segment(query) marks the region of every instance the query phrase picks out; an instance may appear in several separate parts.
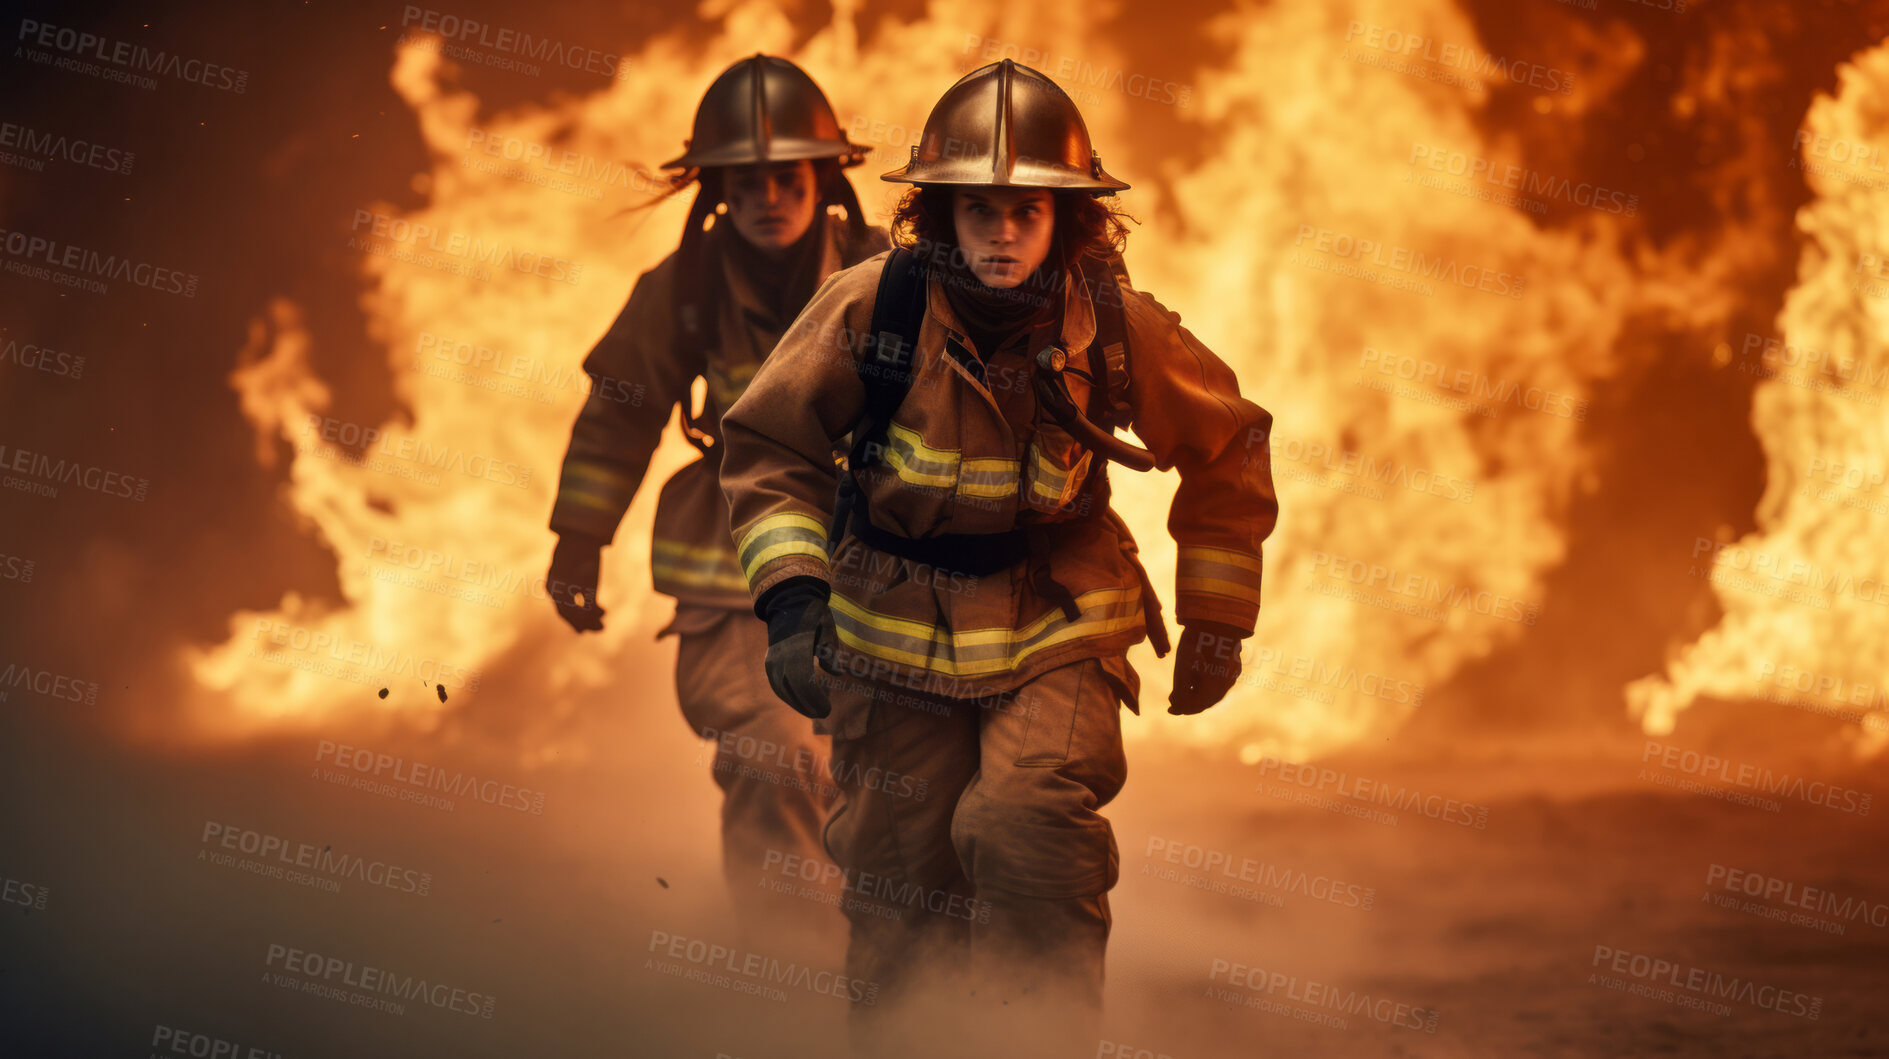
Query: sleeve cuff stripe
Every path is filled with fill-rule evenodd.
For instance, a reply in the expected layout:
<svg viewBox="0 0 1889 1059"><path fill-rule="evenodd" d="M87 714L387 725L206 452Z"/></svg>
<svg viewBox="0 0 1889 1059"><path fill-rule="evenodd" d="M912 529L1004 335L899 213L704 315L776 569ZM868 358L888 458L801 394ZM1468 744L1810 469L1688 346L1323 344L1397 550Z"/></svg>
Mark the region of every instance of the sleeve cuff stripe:
<svg viewBox="0 0 1889 1059"><path fill-rule="evenodd" d="M1212 563L1243 568L1252 572L1256 576L1262 571L1262 558L1255 554L1202 546L1183 546L1178 549L1178 561L1183 567L1192 562Z"/></svg>
<svg viewBox="0 0 1889 1059"><path fill-rule="evenodd" d="M1183 594L1191 592L1208 594L1226 597L1257 605L1260 601L1260 589L1256 587L1215 578L1191 577L1177 578L1177 591Z"/></svg>
<svg viewBox="0 0 1889 1059"><path fill-rule="evenodd" d="M787 540L760 549L747 562L744 569L745 576L751 585L758 581L759 572L771 562L789 556L804 555L816 558L824 568L827 558L824 545L802 540Z"/></svg>
<svg viewBox="0 0 1889 1059"><path fill-rule="evenodd" d="M557 506L572 506L605 512L618 511L620 506L616 497L603 496L576 490L566 489L560 491L557 498Z"/></svg>

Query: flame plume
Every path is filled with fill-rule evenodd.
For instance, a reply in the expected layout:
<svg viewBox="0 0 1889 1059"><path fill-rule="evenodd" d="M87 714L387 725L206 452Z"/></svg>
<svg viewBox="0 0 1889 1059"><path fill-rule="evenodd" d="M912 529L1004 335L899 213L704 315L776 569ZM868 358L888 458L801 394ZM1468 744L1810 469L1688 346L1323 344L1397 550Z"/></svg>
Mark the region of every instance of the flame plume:
<svg viewBox="0 0 1889 1059"><path fill-rule="evenodd" d="M1697 562L1725 611L1719 624L1671 658L1664 674L1639 680L1628 689L1630 707L1649 734L1666 734L1702 695L1732 700L1777 696L1824 706L1882 707L1880 690L1889 679L1889 642L1882 636L1889 558L1885 553L1882 480L1889 450L1889 424L1880 401L1889 372L1889 306L1870 266L1889 244L1889 193L1879 172L1817 155L1814 136L1853 146L1889 141L1889 46L1878 46L1839 66L1836 96L1819 95L1804 121L1801 165L1814 199L1796 217L1806 244L1779 322L1783 348L1762 348L1748 358L1769 375L1754 390L1751 421L1767 457L1766 488L1756 511L1758 530L1732 542L1702 542ZM1888 739L1882 725L1850 723L1842 731L1858 756L1874 756Z"/></svg>
<svg viewBox="0 0 1889 1059"><path fill-rule="evenodd" d="M673 199L636 221L618 215L647 193L607 187L602 200L552 193L466 164L470 129L603 159L653 161L674 153L700 92L727 63L758 50L793 58L820 81L856 141L889 129L857 178L867 210L882 223L897 192L872 176L897 164L942 89L986 59L982 41L1044 52L1044 68L1071 87L1112 170L1134 185L1123 204L1145 223L1128 248L1131 273L1240 373L1244 392L1275 413L1274 463L1284 516L1268 548L1267 603L1247 656L1248 678L1219 709L1180 722L1153 711L1134 737L1230 749L1244 757L1318 754L1393 728L1458 669L1522 635L1525 623L1464 605L1413 615L1368 595L1306 591L1333 557L1358 558L1461 597L1540 602L1543 574L1565 555L1568 493L1589 462L1575 420L1505 405L1492 415L1360 385L1366 350L1580 401L1609 364L1634 278L1620 248L1625 219L1591 210L1549 229L1528 213L1422 184L1409 161L1417 145L1520 165L1519 145L1479 127L1497 75L1464 73L1453 83L1384 68L1347 37L1358 25L1385 26L1484 53L1473 24L1449 2L1242 5L1208 25L1209 42L1227 56L1189 69L1142 69L1104 32L1113 12L1087 3L933 3L914 21L882 20L863 51L853 27L856 3L836 3L833 23L796 48L794 28L772 4L735 0L702 6L720 28L706 43L665 35L624 60L632 72L603 91L486 115L434 49L401 50L391 80L417 116L432 165L415 183L431 200L416 211L378 205L371 212L581 262L577 284L501 270L488 281L367 254L360 265L374 287L367 308L408 414L377 426L380 445L450 447L530 469L523 488L475 480L414 481L312 450L298 434L327 399L298 352L306 339L290 305L275 306L233 382L266 447L295 442L286 499L336 555L341 600L328 606L289 592L272 612L232 615L229 640L189 657L201 689L188 739L229 739L325 723L433 725L474 697L392 712L327 677L256 659L257 629L284 622L338 642L423 654L477 673L542 640L529 686L552 702L616 679L618 660L661 610L644 572L652 489L639 499L606 562L602 596L618 618L601 637L565 638L548 603L514 592L503 607L476 606L374 577L372 555L388 541L433 550L521 578L541 577L552 539L544 528L580 387L552 388L550 400L525 400L416 369L418 343L438 334L572 371L615 314L635 278L673 248L685 203ZM1515 278L1519 298L1443 281L1426 295L1340 274L1307 227ZM1171 585L1175 555L1162 518L1175 480L1117 474L1117 489L1158 586ZM1121 90L1123 72L1187 83L1188 105L1161 106ZM1168 670L1142 647L1148 701L1165 696ZM1548 104L1578 113L1601 90L1584 81ZM658 481L691 453L672 437L650 473ZM1352 460L1394 471L1392 484L1360 488ZM1470 482L1469 498L1440 496L1410 481ZM1165 156L1156 138L1178 131L1190 145L1187 162ZM1416 701L1370 691L1388 680L1417 689Z"/></svg>

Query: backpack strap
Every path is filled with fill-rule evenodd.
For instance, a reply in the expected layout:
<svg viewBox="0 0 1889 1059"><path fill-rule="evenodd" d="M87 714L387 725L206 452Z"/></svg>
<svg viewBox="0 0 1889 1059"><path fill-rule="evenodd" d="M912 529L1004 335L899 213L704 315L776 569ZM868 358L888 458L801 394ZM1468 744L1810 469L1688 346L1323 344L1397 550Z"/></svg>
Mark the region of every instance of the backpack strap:
<svg viewBox="0 0 1889 1059"><path fill-rule="evenodd" d="M882 269L875 299L871 327L863 354L855 363L865 395L861 418L856 425L846 470L841 475L828 534L828 550L831 555L852 520L853 509L861 495L855 473L881 459L890 420L912 386L918 336L925 316L927 285L923 259L901 247L893 247Z"/></svg>
<svg viewBox="0 0 1889 1059"><path fill-rule="evenodd" d="M1129 400L1129 357L1123 290L1129 286L1125 264L1119 254L1111 257L1106 267L1088 261L1083 264L1084 283L1096 318L1096 336L1089 348L1091 372L1098 385L1092 387L1091 419L1107 431L1128 425L1132 415ZM1160 596L1138 555L1139 549L1126 522L1109 507L1108 461L1097 459L1091 469L1091 509L1104 515L1113 525L1122 544L1122 550L1140 582L1145 623L1156 658L1166 657L1172 646L1164 621Z"/></svg>
<svg viewBox="0 0 1889 1059"><path fill-rule="evenodd" d="M1123 289L1126 285L1126 271L1120 255L1114 255L1106 266L1087 260L1081 266L1084 290L1090 300L1096 323L1096 333L1088 351L1092 378L1099 384L1093 387L1090 418L1105 429L1126 426L1131 416L1129 401L1129 369Z"/></svg>
<svg viewBox="0 0 1889 1059"><path fill-rule="evenodd" d="M865 402L850 461L854 468L868 466L881 457L889 421L909 391L913 378L918 337L926 311L926 271L922 259L904 248L892 249L880 276L866 354L857 361L858 374L865 390Z"/></svg>
<svg viewBox="0 0 1889 1059"><path fill-rule="evenodd" d="M693 370L680 402L681 425L685 439L707 458L715 446L710 432L694 410L694 379L704 377L709 348L717 323L719 283L711 280L710 270L718 258L709 242L711 234L703 229L712 208L709 195L699 190L690 210L676 260L673 312L673 333L678 352Z"/></svg>

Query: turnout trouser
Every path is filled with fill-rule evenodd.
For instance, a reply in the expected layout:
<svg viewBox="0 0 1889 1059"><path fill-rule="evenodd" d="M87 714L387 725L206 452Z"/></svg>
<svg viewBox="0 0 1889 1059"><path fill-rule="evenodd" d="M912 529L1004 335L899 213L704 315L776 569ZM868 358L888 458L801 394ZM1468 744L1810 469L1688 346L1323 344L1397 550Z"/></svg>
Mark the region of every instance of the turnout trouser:
<svg viewBox="0 0 1889 1059"><path fill-rule="evenodd" d="M1117 881L1120 860L1110 825L1099 813L1126 780L1117 689L1096 659L1060 667L1012 692L975 699L939 699L896 686L833 679L833 714L820 725L834 736L832 773L843 795L825 827L825 844L846 877L845 913L851 925L847 974L878 986L873 1004L854 1003L851 1024L855 1053L862 1056L952 1054L1058 1056L1094 1053L1110 917L1106 893Z"/></svg>
<svg viewBox="0 0 1889 1059"><path fill-rule="evenodd" d="M712 775L724 794L721 806L723 867L741 937L766 953L786 961L813 948L835 950L832 939L842 925L833 910L837 891L820 838L823 819L838 793L829 772L828 738L813 732L812 722L783 703L769 687L762 665L767 646L765 625L745 612L723 611L718 622L712 614L683 607L673 628L680 634L675 683L683 715L699 737L712 741Z"/></svg>

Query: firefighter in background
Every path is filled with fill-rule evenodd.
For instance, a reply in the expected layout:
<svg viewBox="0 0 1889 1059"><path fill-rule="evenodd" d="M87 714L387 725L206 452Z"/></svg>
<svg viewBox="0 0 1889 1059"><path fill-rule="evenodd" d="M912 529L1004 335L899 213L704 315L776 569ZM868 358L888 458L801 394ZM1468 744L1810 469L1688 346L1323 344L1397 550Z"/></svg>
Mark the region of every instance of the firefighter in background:
<svg viewBox="0 0 1889 1059"><path fill-rule="evenodd" d="M1125 525L1109 509L1107 463L1179 469L1168 526L1178 544L1178 646L1170 714L1198 714L1229 692L1260 605L1261 547L1278 514L1269 465L1270 414L1241 396L1234 373L1152 297L1129 288L1118 258L1126 230L1105 197L1128 185L1106 174L1073 101L1045 75L1007 60L967 74L937 102L909 164L883 179L913 184L897 210L897 250L830 277L726 417L723 474L742 568L768 630L768 675L778 693L833 737L842 795L824 836L851 889L848 974L879 986L876 1005L852 1007L854 1047L861 1054L1094 1055L1118 849L1101 813L1126 779L1118 704L1137 710L1138 680L1124 653L1144 637L1168 651L1158 605ZM854 441L837 500L827 453L849 431ZM957 966L969 974L947 989L920 982L928 969ZM947 1036L919 1011L887 1016L902 1003L937 1003ZM1146 451L1111 434L1131 425ZM963 1034L995 1034L971 1048Z"/></svg>
<svg viewBox="0 0 1889 1059"><path fill-rule="evenodd" d="M643 478L673 408L680 405L685 435L703 453L662 486L654 521L651 563L654 589L678 600L674 619L657 636L677 635L676 689L684 717L700 737L717 742L712 774L721 788L724 871L745 937L779 940L797 924L829 934L839 924L823 906L763 887L764 866L797 855L825 864L818 832L835 790L827 769L828 743L771 693L761 666L767 647L729 541L729 515L718 484L720 421L817 286L829 275L887 247L884 231L868 227L843 168L861 162L866 149L847 141L823 92L802 69L783 59L759 54L735 63L714 81L699 105L686 153L667 163L676 190L700 182L679 248L638 279L624 309L584 362L594 384L574 427L550 524L558 536L548 580L559 614L578 632L601 629L604 611L597 599L601 549L609 543ZM706 379L706 405L696 413L693 383ZM845 208L844 220L828 214L833 204Z"/></svg>

